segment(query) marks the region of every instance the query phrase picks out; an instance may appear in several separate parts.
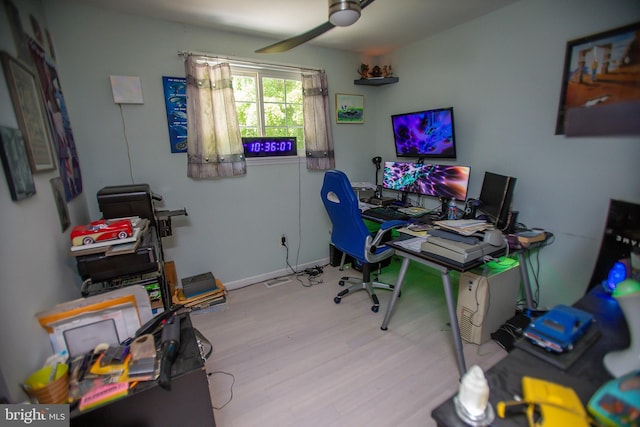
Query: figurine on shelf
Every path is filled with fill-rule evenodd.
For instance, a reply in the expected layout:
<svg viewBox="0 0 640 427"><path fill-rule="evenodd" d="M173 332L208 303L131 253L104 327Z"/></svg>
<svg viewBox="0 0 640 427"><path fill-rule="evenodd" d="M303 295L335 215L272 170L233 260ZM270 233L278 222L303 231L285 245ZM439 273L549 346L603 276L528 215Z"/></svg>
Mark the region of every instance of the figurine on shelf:
<svg viewBox="0 0 640 427"><path fill-rule="evenodd" d="M382 74L384 78L392 77L393 73L391 65L384 65L382 68Z"/></svg>
<svg viewBox="0 0 640 427"><path fill-rule="evenodd" d="M374 66L370 73L371 77L378 78L382 77L382 71L380 67L376 65L377 66Z"/></svg>
<svg viewBox="0 0 640 427"><path fill-rule="evenodd" d="M361 77L361 79L367 79L369 76L369 65L367 64L362 63L360 67L357 71L358 73Z"/></svg>

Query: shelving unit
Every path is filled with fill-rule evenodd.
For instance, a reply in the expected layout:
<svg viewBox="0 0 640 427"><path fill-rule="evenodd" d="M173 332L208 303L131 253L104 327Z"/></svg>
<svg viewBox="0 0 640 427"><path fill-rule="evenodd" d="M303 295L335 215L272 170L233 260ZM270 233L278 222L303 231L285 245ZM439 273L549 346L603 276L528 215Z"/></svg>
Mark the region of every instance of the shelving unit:
<svg viewBox="0 0 640 427"><path fill-rule="evenodd" d="M118 242L114 240L114 245L72 253L76 258L78 271L83 281L81 293L84 298L128 286L137 285L143 285L149 294L152 309L155 313L171 307L171 298L165 278L163 253L160 238L154 226L145 225L133 247L126 251L117 250Z"/></svg>
<svg viewBox="0 0 640 427"><path fill-rule="evenodd" d="M360 79L354 80L354 84L359 85L378 86L396 83L399 81L399 77L389 77L385 78L376 78Z"/></svg>

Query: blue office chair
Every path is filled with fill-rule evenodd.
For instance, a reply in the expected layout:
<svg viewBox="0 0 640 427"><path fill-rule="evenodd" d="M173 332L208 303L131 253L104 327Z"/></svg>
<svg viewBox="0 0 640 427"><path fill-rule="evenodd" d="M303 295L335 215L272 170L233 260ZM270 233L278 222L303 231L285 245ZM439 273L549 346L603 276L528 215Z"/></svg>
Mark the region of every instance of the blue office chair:
<svg viewBox="0 0 640 427"><path fill-rule="evenodd" d="M362 219L357 198L348 178L343 172L336 170L330 170L325 173L323 185L321 191L321 197L332 224L331 239L333 245L343 253L341 267L347 254L362 264L362 279L343 277L339 284L343 286L346 282L353 283L350 287L341 291L333 300L338 305L343 297L356 290L366 290L373 301L372 312L379 312L379 301L373 288L392 290L395 286L371 280L371 266L392 256L394 252L393 248L386 247L382 241L383 237L391 230L406 225L405 221L393 220L382 223L377 233L373 236Z"/></svg>

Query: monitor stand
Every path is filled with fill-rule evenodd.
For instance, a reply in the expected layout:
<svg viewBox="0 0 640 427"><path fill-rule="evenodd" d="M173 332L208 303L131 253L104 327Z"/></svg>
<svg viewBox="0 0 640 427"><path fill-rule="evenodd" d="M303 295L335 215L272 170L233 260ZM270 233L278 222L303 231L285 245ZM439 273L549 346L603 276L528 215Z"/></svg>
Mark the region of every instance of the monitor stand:
<svg viewBox="0 0 640 427"><path fill-rule="evenodd" d="M401 194L401 207L407 207L411 206L408 196L409 193L405 191L404 190Z"/></svg>

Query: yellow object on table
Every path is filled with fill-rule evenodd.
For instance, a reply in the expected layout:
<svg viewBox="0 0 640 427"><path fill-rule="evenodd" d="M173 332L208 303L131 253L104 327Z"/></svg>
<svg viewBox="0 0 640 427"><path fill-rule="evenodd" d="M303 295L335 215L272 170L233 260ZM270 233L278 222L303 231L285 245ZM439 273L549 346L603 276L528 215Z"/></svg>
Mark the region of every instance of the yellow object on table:
<svg viewBox="0 0 640 427"><path fill-rule="evenodd" d="M572 388L540 379L525 376L522 380L523 401L499 402L496 409L497 414L501 418L519 413L525 413L530 427L589 427L589 417L580 399Z"/></svg>
<svg viewBox="0 0 640 427"><path fill-rule="evenodd" d="M33 398L37 399L40 404L56 404L67 403L69 391L69 384L68 365L65 363L60 363L55 366L48 365L31 374L24 383L25 391ZM55 373L52 371L55 368Z"/></svg>

